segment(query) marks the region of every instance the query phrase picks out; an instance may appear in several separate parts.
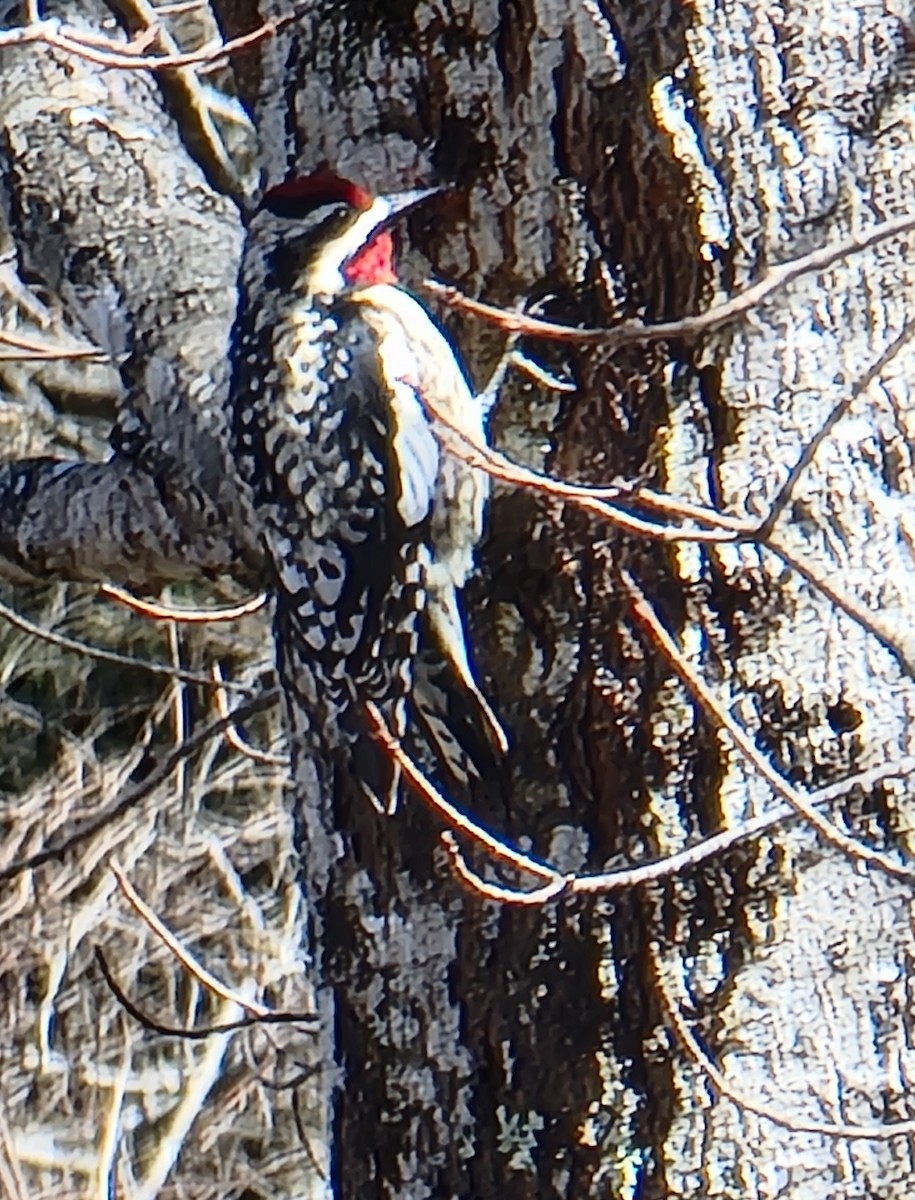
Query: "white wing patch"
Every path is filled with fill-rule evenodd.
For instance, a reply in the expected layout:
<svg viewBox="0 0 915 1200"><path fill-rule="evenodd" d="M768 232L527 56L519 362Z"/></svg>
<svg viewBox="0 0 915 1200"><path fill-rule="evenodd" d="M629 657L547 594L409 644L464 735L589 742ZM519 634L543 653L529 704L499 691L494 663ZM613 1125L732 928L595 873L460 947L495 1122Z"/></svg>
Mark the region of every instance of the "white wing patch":
<svg viewBox="0 0 915 1200"><path fill-rule="evenodd" d="M392 405L394 421L393 447L400 488L396 509L407 527L412 527L426 518L431 510L439 465L439 443L431 429L423 407L417 397L415 389L405 379L392 380Z"/></svg>
<svg viewBox="0 0 915 1200"><path fill-rule="evenodd" d="M430 515L436 490L441 454L440 444L431 427L430 418L421 399L422 371L432 363L447 371L453 362L453 354L427 314L414 299L393 285L377 284L357 291L352 298L364 302L363 317L379 339L379 360L390 392L393 424L393 451L400 484L397 511L407 527L412 527ZM455 366L456 380L438 380L447 393L456 384L466 392L466 383ZM422 361L417 361L417 352L422 355Z"/></svg>

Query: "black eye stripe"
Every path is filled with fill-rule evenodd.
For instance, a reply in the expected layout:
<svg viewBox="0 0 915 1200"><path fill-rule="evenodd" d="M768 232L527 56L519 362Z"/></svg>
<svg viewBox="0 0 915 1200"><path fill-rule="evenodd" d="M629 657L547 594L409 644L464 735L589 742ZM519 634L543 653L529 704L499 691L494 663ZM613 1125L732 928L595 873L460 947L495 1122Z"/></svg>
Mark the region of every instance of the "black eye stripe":
<svg viewBox="0 0 915 1200"><path fill-rule="evenodd" d="M346 205L319 205L310 212L284 213L291 222L288 232L284 232L281 242L269 251L268 266L265 283L268 288L290 291L295 287L303 269L321 248L328 243L350 217L351 211Z"/></svg>
<svg viewBox="0 0 915 1200"><path fill-rule="evenodd" d="M331 220L349 213L351 209L346 203L328 199L320 195L309 195L301 196L286 194L278 189L271 189L262 198L260 208L282 218L293 220L300 220L318 213L321 220Z"/></svg>

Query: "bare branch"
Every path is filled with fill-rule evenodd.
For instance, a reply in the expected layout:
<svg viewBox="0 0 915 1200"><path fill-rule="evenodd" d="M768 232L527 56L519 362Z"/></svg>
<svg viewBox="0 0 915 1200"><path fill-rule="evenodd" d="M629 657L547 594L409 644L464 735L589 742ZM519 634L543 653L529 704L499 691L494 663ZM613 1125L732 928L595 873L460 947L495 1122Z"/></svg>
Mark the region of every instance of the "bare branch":
<svg viewBox="0 0 915 1200"><path fill-rule="evenodd" d="M759 307L764 301L796 280L828 269L845 259L915 229L915 214L904 214L877 223L870 227L771 269L762 279L727 301L701 314L655 324L629 320L609 328L576 328L530 316L518 311L507 310L467 297L456 288L433 280L424 281L425 290L449 306L482 318L507 332L586 345L602 345L614 347L696 337L721 328Z"/></svg>
<svg viewBox="0 0 915 1200"><path fill-rule="evenodd" d="M764 545L788 567L799 575L887 650L910 676L915 677L915 648L901 639L892 625L862 602L839 587L835 582L816 571L773 536Z"/></svg>
<svg viewBox="0 0 915 1200"><path fill-rule="evenodd" d="M551 881L556 878L556 872L545 864L518 851L485 829L442 796L405 752L397 739L391 733L380 710L370 701L365 705L374 733L407 778L414 786L422 799L436 812L445 819L449 827L466 834L496 859L517 869Z"/></svg>
<svg viewBox="0 0 915 1200"><path fill-rule="evenodd" d="M228 41L208 44L191 53L170 53L151 55L145 53L158 38L159 29L147 29L130 42L114 41L62 23L54 18L17 28L0 31L0 47L17 46L39 43L75 55L106 69L172 71L195 66L212 66L224 63L231 56L250 49L299 19L300 13L293 12L265 22L257 29Z"/></svg>
<svg viewBox="0 0 915 1200"><path fill-rule="evenodd" d="M205 989L222 999L236 1004L252 1016L261 1018L271 1014L272 1010L256 1001L245 997L216 978L204 966L168 928L139 895L122 870L116 863L112 862L110 868L122 893L139 917L180 963Z"/></svg>
<svg viewBox="0 0 915 1200"><path fill-rule="evenodd" d="M821 446L840 420L849 410L853 404L871 385L894 359L915 334L915 318L908 320L900 332L855 383L847 395L837 402L817 432L807 443L772 502L767 516L756 532L756 538L766 540L780 516L789 505L797 484Z"/></svg>
<svg viewBox="0 0 915 1200"><path fill-rule="evenodd" d="M151 1017L130 1000L115 978L100 946L94 946L94 955L106 984L127 1013L147 1029L162 1036L176 1037L188 1040L205 1040L212 1037L258 1026L276 1024L317 1025L318 1018L312 1013L275 1012L271 1010L261 1015L253 1015L231 1021L193 1028L166 1025ZM233 1000L232 1007L237 1007Z"/></svg>
<svg viewBox="0 0 915 1200"><path fill-rule="evenodd" d="M793 1132L818 1134L826 1137L854 1140L888 1140L896 1137L911 1136L915 1130L915 1120L873 1125L862 1125L816 1121L811 1119L791 1116L772 1105L767 1104L734 1088L704 1050L683 1016L679 1003L669 990L656 947L650 943L647 948L662 1004L681 1043L689 1055L705 1073L717 1091L728 1098L741 1109L761 1117Z"/></svg>
<svg viewBox="0 0 915 1200"><path fill-rule="evenodd" d="M135 596L131 592L112 584L101 584L99 594L114 600L135 612L150 619L190 624L206 624L230 622L252 614L264 607L268 598L267 593L262 593L236 605L211 609L205 608L182 608L144 600Z"/></svg>
<svg viewBox="0 0 915 1200"><path fill-rule="evenodd" d="M908 866L879 851L867 847L838 828L834 823L817 811L809 795L791 784L760 754L752 740L718 701L712 692L692 668L658 618L653 608L630 574L622 570L620 577L630 596L633 613L702 710L714 724L726 730L736 746L770 786L816 829L827 842L851 858L871 864L890 876L903 879L915 879L915 866Z"/></svg>
<svg viewBox="0 0 915 1200"><path fill-rule="evenodd" d="M212 677L163 663L158 663L87 643L46 629L18 613L0 600L0 617L22 631L41 640L65 650L115 664L143 670L163 677L188 683L201 684L211 689L214 684ZM253 690L250 686L235 682L225 682L219 686L252 696Z"/></svg>
<svg viewBox="0 0 915 1200"><path fill-rule="evenodd" d="M604 894L660 881L686 872L783 823L803 815L790 803L709 836L691 847L651 861L631 866L623 866L592 874L564 874L545 862L522 852L506 840L491 833L445 798L391 733L379 711L372 703L366 705L375 733L421 799L449 826L441 839L458 877L470 890L497 902L518 905L538 905L567 894ZM915 756L910 756L860 772L810 793L806 803L815 808L834 802L855 788L869 788L888 778L900 777L915 772ZM458 845L455 833L466 837L496 861L546 881L541 888L526 890L486 880L469 865Z"/></svg>
<svg viewBox="0 0 915 1200"><path fill-rule="evenodd" d="M288 757L259 750L242 738L229 710L222 672L218 663L214 663L212 669L213 680L218 684L214 693L219 716L231 722L226 729L225 736L228 743L235 749L253 761L266 765L289 768L290 763Z"/></svg>
<svg viewBox="0 0 915 1200"><path fill-rule="evenodd" d="M671 525L646 521L607 501L607 497L633 499L635 495L616 486L600 487L570 483L515 464L503 455L470 435L423 395L421 399L432 417L436 431L443 445L460 459L503 482L567 500L583 510L591 512L623 530L666 543L683 541L709 543L734 542L741 533L748 534L757 527L757 523L720 515L717 511L675 501L669 514L704 522L707 528L689 524ZM663 503L659 494L652 493L654 509L661 511Z"/></svg>
<svg viewBox="0 0 915 1200"><path fill-rule="evenodd" d="M160 86L182 128L185 139L193 149L214 185L221 191L242 201L245 197L245 190L213 116L208 90L201 83L195 64L160 72ZM153 43L166 56L175 58L183 52L161 19L161 11L145 0L117 0L119 9L128 17L131 27L136 26L144 33L149 32L153 37Z"/></svg>
<svg viewBox="0 0 915 1200"><path fill-rule="evenodd" d="M110 361L108 356L103 351L84 344L75 343L71 346L64 345L59 340L49 341L13 333L8 330L0 329L0 343L16 348L20 353L1 353L0 358L4 361L74 361L79 360L106 363Z"/></svg>
<svg viewBox="0 0 915 1200"><path fill-rule="evenodd" d="M451 861L452 867L457 877L469 890L498 903L515 906L537 906L555 899L574 886L574 881L558 874L553 880L539 888L527 891L486 880L470 866L460 849L453 834L447 831L441 835L441 841Z"/></svg>

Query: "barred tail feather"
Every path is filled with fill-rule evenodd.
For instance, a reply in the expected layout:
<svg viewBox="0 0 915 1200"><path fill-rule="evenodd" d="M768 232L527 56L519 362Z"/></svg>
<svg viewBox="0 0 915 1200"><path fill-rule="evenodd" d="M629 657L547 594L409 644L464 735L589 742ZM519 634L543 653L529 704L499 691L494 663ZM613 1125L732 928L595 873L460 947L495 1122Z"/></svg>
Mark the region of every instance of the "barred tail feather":
<svg viewBox="0 0 915 1200"><path fill-rule="evenodd" d="M504 730L474 681L472 688L467 687L451 661L444 660L438 652L426 650L415 663L412 701L415 723L428 741L435 760L451 780L464 785L475 779L488 783L500 777L503 767L503 756L508 744Z"/></svg>

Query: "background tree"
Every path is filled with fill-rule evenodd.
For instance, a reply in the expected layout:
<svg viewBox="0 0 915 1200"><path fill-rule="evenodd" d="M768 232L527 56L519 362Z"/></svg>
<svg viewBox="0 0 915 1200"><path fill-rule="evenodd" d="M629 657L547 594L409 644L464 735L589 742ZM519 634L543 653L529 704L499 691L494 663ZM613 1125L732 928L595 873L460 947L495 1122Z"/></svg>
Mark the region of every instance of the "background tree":
<svg viewBox="0 0 915 1200"><path fill-rule="evenodd" d="M112 1177L126 1194L413 1196L908 1196L912 1180L908 1120L910 927L907 813L911 453L903 347L856 398L855 385L906 327L910 278L898 238L799 280L725 332L649 345L528 348L578 385L574 396L513 379L494 414L494 442L514 460L568 479L648 484L689 500L762 521L806 443L836 414L767 537L715 546L626 535L570 502L509 488L498 496L467 608L480 672L514 736L510 787L477 816L568 872L591 871L671 852L776 804L753 753L808 790L873 767L897 773L840 795L839 840L828 845L805 824L780 827L661 884L530 907L497 904L461 890L436 839L440 825L412 800L390 821L308 797L309 767L292 735L292 791L309 838L299 870L277 767L244 759L214 736L211 691L188 679L219 657L235 682L263 685L269 643L262 618L202 633L119 625L134 652L171 651L171 677L106 666L6 636L4 1002L11 1032L4 1070L4 1185L12 1195L103 1193ZM453 182L460 200L410 222L408 273L416 286L429 271L499 305L539 300L546 313L580 327L638 315L651 323L704 310L785 262L909 209L911 31L903 18L861 6L828 14L782 6L597 5L304 4L285 28L232 60L235 82L260 134L254 164L224 159L212 126L226 108L180 57L153 78L50 26L2 39L6 337L91 338L121 367L2 363L9 465L3 473L0 545L11 579L121 581L143 590L229 575L247 591L260 585L260 558L218 437L241 227L233 201L255 167L271 182L324 161L375 190ZM126 1019L91 959L97 941L132 999L161 1021L223 1023L242 1012L235 998L205 992L129 909L114 906L113 857L212 971L280 1009L336 1011L318 1034L301 1025L214 1035L200 1044L158 1038ZM695 669L750 736L742 748L688 695L626 593L625 578L637 578ZM82 622L81 636L113 636L110 610L75 588L15 594L47 623ZM491 326L446 316L476 380L485 380L504 340ZM218 2L221 34L235 39L286 13ZM74 28L117 35L107 10L69 3L61 12ZM190 50L209 34L206 10L178 13L170 34ZM307 973L298 942L306 913L320 911L326 931ZM851 857L841 832L887 853L881 862ZM712 1076L685 1035L694 1027L725 1077ZM135 35L152 13L133 3L118 18ZM87 836L43 865L22 866L81 831ZM117 457L98 466L115 404ZM25 457L50 453L87 460L69 469ZM272 739L277 717L259 714L250 732ZM139 33L148 54L171 49ZM218 127L231 144L243 125Z"/></svg>

